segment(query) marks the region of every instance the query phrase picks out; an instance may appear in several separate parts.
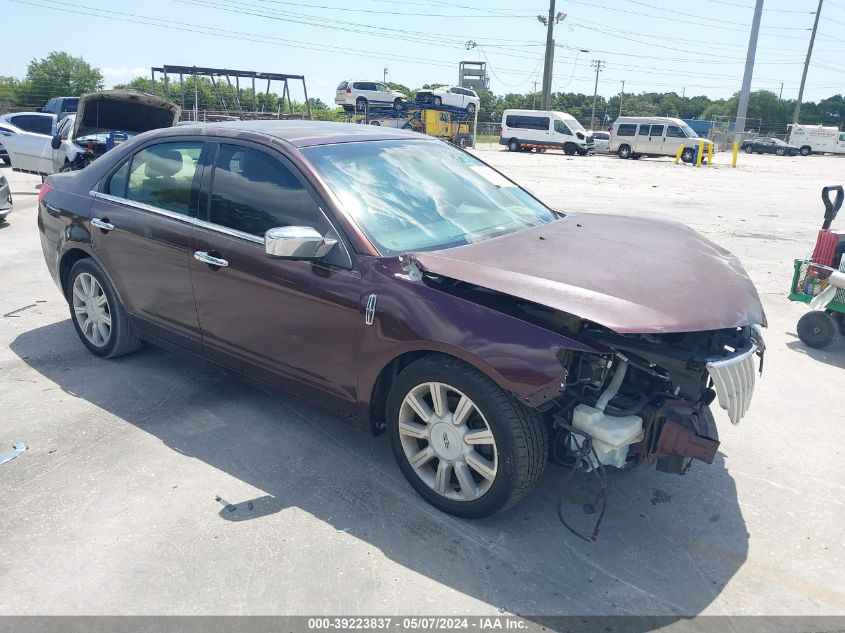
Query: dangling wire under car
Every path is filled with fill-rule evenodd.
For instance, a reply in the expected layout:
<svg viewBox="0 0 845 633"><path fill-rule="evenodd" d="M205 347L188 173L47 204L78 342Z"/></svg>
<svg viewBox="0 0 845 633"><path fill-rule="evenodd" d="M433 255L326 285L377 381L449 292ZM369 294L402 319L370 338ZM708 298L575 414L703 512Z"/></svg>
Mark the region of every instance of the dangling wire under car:
<svg viewBox="0 0 845 633"><path fill-rule="evenodd" d="M585 541L590 542L597 540L602 522L605 515L607 504L607 475L604 465L600 462L593 445L592 439L589 435L567 423L562 414L555 414L554 419L554 426L557 430L552 445L552 457L555 462L563 466L571 468L570 473L563 479L558 497L557 512L560 521L571 533ZM585 513L592 514L599 508L596 522L589 536L577 530L568 523L563 512L563 496L569 482L573 479L576 472L582 469L586 472L595 472L600 485L599 491L592 504L584 505ZM559 452L564 445L568 449L566 457L562 457Z"/></svg>

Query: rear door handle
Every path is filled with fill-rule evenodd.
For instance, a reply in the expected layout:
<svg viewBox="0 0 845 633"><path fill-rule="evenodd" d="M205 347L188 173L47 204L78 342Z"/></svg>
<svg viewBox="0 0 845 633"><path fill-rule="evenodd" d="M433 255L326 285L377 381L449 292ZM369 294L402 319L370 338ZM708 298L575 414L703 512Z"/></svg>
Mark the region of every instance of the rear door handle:
<svg viewBox="0 0 845 633"><path fill-rule="evenodd" d="M97 218L92 218L90 222L92 226L94 226L106 232L114 230L115 226L107 221Z"/></svg>
<svg viewBox="0 0 845 633"><path fill-rule="evenodd" d="M200 251L196 251L194 254L194 258L199 261L203 262L212 266L224 267L228 267L228 261L224 259L212 256L208 252Z"/></svg>

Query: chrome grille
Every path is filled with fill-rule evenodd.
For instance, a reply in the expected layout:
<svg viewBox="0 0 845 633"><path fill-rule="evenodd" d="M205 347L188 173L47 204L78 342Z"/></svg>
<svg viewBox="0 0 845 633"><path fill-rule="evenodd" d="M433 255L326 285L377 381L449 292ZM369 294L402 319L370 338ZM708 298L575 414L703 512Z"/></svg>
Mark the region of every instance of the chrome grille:
<svg viewBox="0 0 845 633"><path fill-rule="evenodd" d="M750 349L723 360L707 362L707 368L713 381L720 406L727 411L730 419L733 424L737 425L748 410L754 390L756 381L756 369L755 356L758 350L757 344L752 343Z"/></svg>

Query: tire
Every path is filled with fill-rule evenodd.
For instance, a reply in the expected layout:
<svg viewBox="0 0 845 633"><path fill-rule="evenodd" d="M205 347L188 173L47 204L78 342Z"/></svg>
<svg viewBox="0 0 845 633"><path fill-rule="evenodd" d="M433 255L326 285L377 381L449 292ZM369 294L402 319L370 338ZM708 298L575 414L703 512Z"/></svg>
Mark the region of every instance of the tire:
<svg viewBox="0 0 845 633"><path fill-rule="evenodd" d="M784 148L778 147L775 152L777 156L784 156L785 152Z"/></svg>
<svg viewBox="0 0 845 633"><path fill-rule="evenodd" d="M577 152L577 147L572 143L565 143L563 149L564 153L567 155L571 156L576 154Z"/></svg>
<svg viewBox="0 0 845 633"><path fill-rule="evenodd" d="M681 160L685 163L692 163L695 155L695 150L691 148L684 148L681 155Z"/></svg>
<svg viewBox="0 0 845 633"><path fill-rule="evenodd" d="M803 156L807 156L811 154L811 148L808 146L802 146L800 149L800 155Z"/></svg>
<svg viewBox="0 0 845 633"><path fill-rule="evenodd" d="M475 115L476 107L474 103L469 103L466 109L466 112L471 116Z"/></svg>
<svg viewBox="0 0 845 633"><path fill-rule="evenodd" d="M74 264L69 274L66 289L66 298L68 302L72 322L80 339L92 354L105 358L112 358L133 352L141 346L141 342L128 320L124 309L108 278L100 266L92 258L84 258ZM90 292L91 299L103 295L106 301L95 306L96 301L90 300L85 302L85 306L90 306L92 311L77 315L75 305L82 302L82 296L78 295L74 290L83 288L93 277L102 293ZM110 323L108 335L103 336L103 330L99 327L95 312L107 315ZM86 318L95 321L90 324L91 335L85 333L90 329L86 323L85 332L80 321Z"/></svg>
<svg viewBox="0 0 845 633"><path fill-rule="evenodd" d="M381 123L377 120L375 120L370 122L370 125L377 126L381 126Z"/></svg>
<svg viewBox="0 0 845 633"><path fill-rule="evenodd" d="M73 171L73 167L71 163L67 161L62 165L62 166L59 171L59 173L65 173Z"/></svg>
<svg viewBox="0 0 845 633"><path fill-rule="evenodd" d="M508 147L509 151L514 152L520 151L521 147L519 141L515 138L511 138L508 143Z"/></svg>
<svg viewBox="0 0 845 633"><path fill-rule="evenodd" d="M577 153L581 156L585 156L589 154L588 150L582 148L578 148Z"/></svg>
<svg viewBox="0 0 845 633"><path fill-rule="evenodd" d="M753 149L751 145L747 145L744 149L745 153L747 154L751 154L753 153Z"/></svg>
<svg viewBox="0 0 845 633"><path fill-rule="evenodd" d="M1 159L6 166L10 166L11 164L11 160L9 156L3 156L2 159Z"/></svg>
<svg viewBox="0 0 845 633"><path fill-rule="evenodd" d="M356 105L355 107L357 111L362 112L367 110L368 100L362 97L356 98Z"/></svg>
<svg viewBox="0 0 845 633"><path fill-rule="evenodd" d="M398 98L396 98L393 103L393 109L397 111L400 111L404 108L402 99Z"/></svg>
<svg viewBox="0 0 845 633"><path fill-rule="evenodd" d="M388 433L392 450L400 469L415 491L432 505L444 512L466 518L479 518L499 513L513 506L531 490L543 472L548 452L548 434L545 422L537 412L521 404L484 374L455 358L432 354L411 364L400 373L391 388L387 404ZM453 414L462 410L458 403L471 402L465 409L466 418L461 424L453 424ZM444 406L438 418L432 395L440 392ZM462 438L472 432L479 441L469 444ZM429 422L424 423L419 413L420 407L428 414ZM410 463L413 456L423 458L416 468ZM408 404L412 399L421 404L416 406ZM441 479L439 474L447 474L449 478Z"/></svg>
<svg viewBox="0 0 845 633"><path fill-rule="evenodd" d="M437 96L433 96L432 101L433 105L440 106L442 105L442 98Z"/></svg>
<svg viewBox="0 0 845 633"><path fill-rule="evenodd" d="M832 315L823 311L811 311L802 316L797 325L797 332L800 340L808 346L817 349L821 349L830 345L838 338L839 332L839 326Z"/></svg>
<svg viewBox="0 0 845 633"><path fill-rule="evenodd" d="M618 156L623 159L629 159L632 155L632 151L630 145L624 144L618 148L617 153Z"/></svg>

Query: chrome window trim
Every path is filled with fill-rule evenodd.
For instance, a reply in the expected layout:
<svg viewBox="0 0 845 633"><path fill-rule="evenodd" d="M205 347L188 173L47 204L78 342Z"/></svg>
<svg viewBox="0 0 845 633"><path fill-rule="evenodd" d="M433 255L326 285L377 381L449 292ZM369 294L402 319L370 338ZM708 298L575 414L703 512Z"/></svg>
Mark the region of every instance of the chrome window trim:
<svg viewBox="0 0 845 633"><path fill-rule="evenodd" d="M198 227L208 229L229 236L241 239L263 245L264 241L263 237L243 232L178 213L159 208L154 206L105 193L94 191L88 192L92 197L127 206L140 210L149 212L176 220Z"/></svg>

